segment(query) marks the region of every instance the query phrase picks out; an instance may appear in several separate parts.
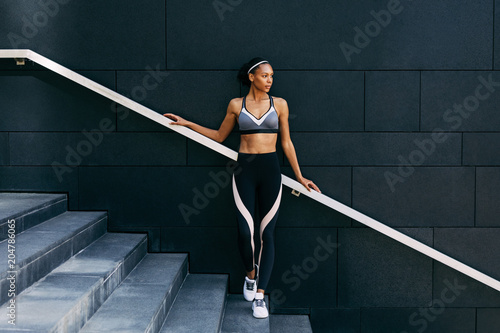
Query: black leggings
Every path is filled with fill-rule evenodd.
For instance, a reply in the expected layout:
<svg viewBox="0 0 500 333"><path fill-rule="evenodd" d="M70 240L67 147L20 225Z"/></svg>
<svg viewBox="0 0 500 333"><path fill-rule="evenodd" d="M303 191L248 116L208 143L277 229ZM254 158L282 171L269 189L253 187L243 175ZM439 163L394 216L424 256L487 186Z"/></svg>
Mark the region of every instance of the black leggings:
<svg viewBox="0 0 500 333"><path fill-rule="evenodd" d="M281 173L277 154L273 152L264 154L250 154L238 153L238 165L233 176L233 194L237 209L239 240L239 248L246 271L250 272L254 269L255 261L254 229L255 213L256 209L259 217L260 240L261 244L257 263L259 266L259 274L258 289L266 289L273 268L275 251L274 246L274 231L278 215L281 198Z"/></svg>

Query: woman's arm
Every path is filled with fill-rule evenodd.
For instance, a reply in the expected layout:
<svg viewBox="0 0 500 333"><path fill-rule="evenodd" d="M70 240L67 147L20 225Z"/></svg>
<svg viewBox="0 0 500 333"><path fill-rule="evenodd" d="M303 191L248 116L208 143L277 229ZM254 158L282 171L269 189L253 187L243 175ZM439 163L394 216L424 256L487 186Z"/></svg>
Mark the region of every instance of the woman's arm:
<svg viewBox="0 0 500 333"><path fill-rule="evenodd" d="M294 146L291 140L288 119L289 115L289 111L288 106L286 100L279 98L274 98L275 104L279 113L279 122L281 142L282 147L285 154L290 164L298 182L299 182L309 190L313 189L316 191L322 193L319 189L312 181L307 179L302 176L299 165Z"/></svg>
<svg viewBox="0 0 500 333"><path fill-rule="evenodd" d="M227 138L234 127L236 120L237 111L239 110L238 103L238 99L234 99L230 101L228 106L226 115L218 130L211 129L186 120L179 116L169 113L163 115L174 121L169 124L176 125L185 126L215 141L221 143Z"/></svg>

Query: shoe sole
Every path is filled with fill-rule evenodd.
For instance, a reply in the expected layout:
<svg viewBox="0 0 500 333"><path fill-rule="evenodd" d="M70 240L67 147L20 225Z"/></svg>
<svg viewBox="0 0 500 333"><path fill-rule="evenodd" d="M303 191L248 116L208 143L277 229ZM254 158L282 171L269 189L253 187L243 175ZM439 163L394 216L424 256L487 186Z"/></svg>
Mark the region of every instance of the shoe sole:
<svg viewBox="0 0 500 333"><path fill-rule="evenodd" d="M259 319L265 319L269 317L267 316L259 316L253 315L254 318Z"/></svg>

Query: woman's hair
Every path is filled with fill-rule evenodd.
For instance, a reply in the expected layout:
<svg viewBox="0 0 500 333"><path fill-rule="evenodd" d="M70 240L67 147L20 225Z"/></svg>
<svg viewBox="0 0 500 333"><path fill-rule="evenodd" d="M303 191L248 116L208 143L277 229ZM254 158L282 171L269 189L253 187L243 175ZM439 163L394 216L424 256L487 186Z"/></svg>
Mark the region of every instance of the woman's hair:
<svg viewBox="0 0 500 333"><path fill-rule="evenodd" d="M263 58L259 57L257 57L252 59L241 67L237 76L238 79L242 84L247 86L251 86L251 82L248 77L249 72L250 73L254 74L257 69L259 68L260 64L269 63L268 61Z"/></svg>

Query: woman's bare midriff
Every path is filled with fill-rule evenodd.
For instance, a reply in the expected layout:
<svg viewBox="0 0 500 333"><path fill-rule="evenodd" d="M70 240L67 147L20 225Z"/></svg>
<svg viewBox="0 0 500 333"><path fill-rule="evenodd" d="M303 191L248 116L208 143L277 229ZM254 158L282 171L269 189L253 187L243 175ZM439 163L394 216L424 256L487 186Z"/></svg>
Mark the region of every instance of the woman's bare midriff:
<svg viewBox="0 0 500 333"><path fill-rule="evenodd" d="M274 133L257 133L253 134L249 134L241 135L241 140L240 145L239 152L243 153L252 154L262 154L274 152L276 151L276 144L278 135Z"/></svg>

